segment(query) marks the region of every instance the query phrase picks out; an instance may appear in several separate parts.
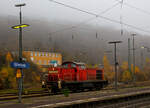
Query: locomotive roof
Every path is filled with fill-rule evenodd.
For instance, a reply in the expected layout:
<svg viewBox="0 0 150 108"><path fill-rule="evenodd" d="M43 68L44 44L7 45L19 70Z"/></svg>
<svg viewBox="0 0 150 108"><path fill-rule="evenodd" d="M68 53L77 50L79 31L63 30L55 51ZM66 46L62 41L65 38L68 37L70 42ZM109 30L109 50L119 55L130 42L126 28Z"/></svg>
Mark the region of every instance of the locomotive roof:
<svg viewBox="0 0 150 108"><path fill-rule="evenodd" d="M79 62L65 61L67 62L63 62L62 65L67 64L74 63L72 64L81 65L85 65L85 63Z"/></svg>

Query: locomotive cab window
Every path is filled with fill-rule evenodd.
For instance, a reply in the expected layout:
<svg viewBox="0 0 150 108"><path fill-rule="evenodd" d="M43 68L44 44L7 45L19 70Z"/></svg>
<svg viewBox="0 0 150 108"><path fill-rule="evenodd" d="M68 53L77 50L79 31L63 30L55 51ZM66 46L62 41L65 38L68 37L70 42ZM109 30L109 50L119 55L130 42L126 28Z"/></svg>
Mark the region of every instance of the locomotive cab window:
<svg viewBox="0 0 150 108"><path fill-rule="evenodd" d="M63 66L64 68L68 68L68 64L64 64Z"/></svg>
<svg viewBox="0 0 150 108"><path fill-rule="evenodd" d="M73 68L76 68L76 65L75 64L71 64L72 69Z"/></svg>
<svg viewBox="0 0 150 108"><path fill-rule="evenodd" d="M85 65L79 65L79 68L82 69L86 69Z"/></svg>

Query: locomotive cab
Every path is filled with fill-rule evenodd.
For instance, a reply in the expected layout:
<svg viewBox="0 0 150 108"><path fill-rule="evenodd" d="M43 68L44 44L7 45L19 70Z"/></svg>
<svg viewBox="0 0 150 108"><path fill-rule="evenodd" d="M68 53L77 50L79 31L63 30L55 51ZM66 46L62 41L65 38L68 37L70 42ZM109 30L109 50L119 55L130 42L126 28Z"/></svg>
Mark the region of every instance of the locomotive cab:
<svg viewBox="0 0 150 108"><path fill-rule="evenodd" d="M48 77L48 81L58 81L59 77L58 79L59 69L55 67L51 67L53 68L49 68L48 73L49 74Z"/></svg>

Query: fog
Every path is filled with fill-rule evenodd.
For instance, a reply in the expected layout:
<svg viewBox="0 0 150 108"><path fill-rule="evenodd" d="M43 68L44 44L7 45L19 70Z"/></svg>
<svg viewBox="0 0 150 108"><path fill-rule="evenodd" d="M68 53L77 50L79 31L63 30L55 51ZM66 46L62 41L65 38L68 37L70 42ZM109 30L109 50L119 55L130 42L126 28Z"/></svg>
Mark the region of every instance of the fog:
<svg viewBox="0 0 150 108"><path fill-rule="evenodd" d="M120 15L122 15L124 24L125 23L127 23L143 29L145 30L149 30L150 24L149 20L150 16L150 13L147 11L150 10L149 3L150 5L150 1L146 0L124 0L123 5L121 10L121 3L118 3L118 0L58 0L60 1L56 0L55 1L69 5L80 9L107 17L118 21L120 20ZM2 16L6 16L5 22L10 21L12 16L13 16L17 17L19 9L18 9L13 5L20 3L26 3L26 5L23 9L23 17L29 19L40 20L45 21L50 21L52 22L57 20L62 21L68 21L81 22L87 20L87 19L95 17L86 13L80 12L76 10L68 8L50 1L51 0L1 0L0 3L0 15ZM86 23L90 24L95 25L95 24L102 25L112 26L118 29L120 28L120 25L111 22L101 18L97 18ZM108 11L102 14L99 14L102 12L116 4L117 2L118 4ZM132 30L133 31L135 29L124 26L124 29ZM135 30L137 32L141 32L136 30ZM71 25L67 25L65 26L69 26ZM26 20L23 21L26 22ZM133 7L138 7L136 8Z"/></svg>
<svg viewBox="0 0 150 108"><path fill-rule="evenodd" d="M101 18L97 18L89 14L77 11L52 2L48 0L20 0L24 3L26 3L26 6L22 8L23 18L23 23L29 24L30 27L23 29L23 43L24 49L38 49L40 47L41 50L45 50L56 51L64 53L73 57L76 57L82 54L87 56L82 60L85 61L89 58L92 63L101 63L103 55L104 55L105 51L113 51L113 45L108 45L108 41L119 40L123 41L123 43L118 45L117 49L120 61L127 61L127 50L128 38L131 38L131 33L136 33L137 35L135 39L135 45L137 49L136 52L136 57L139 58L140 56L140 50L141 52L140 46L149 46L149 33L139 30L123 25L122 28L120 24L109 21ZM93 13L98 14L111 19L118 21L120 21L120 16L122 16L122 22L126 23L150 32L149 29L150 24L149 20L150 14L148 13L150 1L146 0L124 0L124 4L121 9L121 4L114 0L56 0L56 1ZM0 42L1 48L7 48L10 50L16 50L18 47L18 30L12 30L11 27L19 23L19 9L13 6L21 2L18 0L0 0ZM125 3L126 3L144 10L140 11L134 8L128 7ZM111 8L109 7L115 6L105 13L102 14L105 10ZM108 54L109 58L113 61L112 54ZM149 55L145 50L145 57L148 57ZM124 31L121 37L121 29ZM139 65L140 61L138 58L137 62ZM86 21L86 23L81 24L81 23ZM88 20L92 18L94 20Z"/></svg>

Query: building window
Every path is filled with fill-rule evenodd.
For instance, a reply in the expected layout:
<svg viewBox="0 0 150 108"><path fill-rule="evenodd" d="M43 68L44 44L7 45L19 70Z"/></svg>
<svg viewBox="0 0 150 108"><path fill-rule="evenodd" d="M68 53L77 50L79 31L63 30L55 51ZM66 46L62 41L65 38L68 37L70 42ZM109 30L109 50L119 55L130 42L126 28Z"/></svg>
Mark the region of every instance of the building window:
<svg viewBox="0 0 150 108"><path fill-rule="evenodd" d="M37 60L34 60L34 63L37 63Z"/></svg>
<svg viewBox="0 0 150 108"><path fill-rule="evenodd" d="M56 54L56 59L58 56L58 54Z"/></svg>
<svg viewBox="0 0 150 108"><path fill-rule="evenodd" d="M37 56L37 52L35 52L35 56Z"/></svg>
<svg viewBox="0 0 150 108"><path fill-rule="evenodd" d="M39 51L39 56L41 56L41 53Z"/></svg>
<svg viewBox="0 0 150 108"><path fill-rule="evenodd" d="M61 65L61 63L62 62L58 61L58 64Z"/></svg>
<svg viewBox="0 0 150 108"><path fill-rule="evenodd" d="M43 51L42 56L44 56L44 52Z"/></svg>
<svg viewBox="0 0 150 108"><path fill-rule="evenodd" d="M31 52L31 56L33 56L33 52Z"/></svg>
<svg viewBox="0 0 150 108"><path fill-rule="evenodd" d="M53 52L53 57L55 57L55 54Z"/></svg>
<svg viewBox="0 0 150 108"><path fill-rule="evenodd" d="M39 64L41 64L41 60L39 60Z"/></svg>
<svg viewBox="0 0 150 108"><path fill-rule="evenodd" d="M34 59L35 58L31 57L31 61L34 61Z"/></svg>
<svg viewBox="0 0 150 108"><path fill-rule="evenodd" d="M45 59L44 61L44 65L47 65L47 61Z"/></svg>
<svg viewBox="0 0 150 108"><path fill-rule="evenodd" d="M48 65L50 65L51 64L49 59L48 61Z"/></svg>

